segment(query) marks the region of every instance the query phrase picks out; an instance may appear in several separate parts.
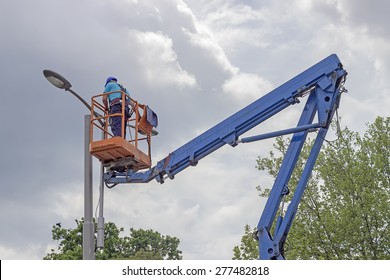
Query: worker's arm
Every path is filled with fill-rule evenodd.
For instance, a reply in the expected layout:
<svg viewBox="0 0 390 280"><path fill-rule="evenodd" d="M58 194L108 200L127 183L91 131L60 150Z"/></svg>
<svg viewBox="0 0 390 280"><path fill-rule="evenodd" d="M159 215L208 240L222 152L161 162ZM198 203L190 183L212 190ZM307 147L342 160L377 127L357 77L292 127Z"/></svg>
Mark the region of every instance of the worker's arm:
<svg viewBox="0 0 390 280"><path fill-rule="evenodd" d="M127 88L125 93L127 97L128 105L131 107L135 106L134 105L134 103L132 99L131 98L129 91L128 92Z"/></svg>
<svg viewBox="0 0 390 280"><path fill-rule="evenodd" d="M108 101L108 94L104 94L106 95L103 95L102 100L103 103L105 108L108 112L109 108ZM108 83L105 87L104 93L107 93L112 91L111 87L111 83Z"/></svg>
<svg viewBox="0 0 390 280"><path fill-rule="evenodd" d="M102 99L104 106L107 111L109 110L108 103L108 95L103 95Z"/></svg>

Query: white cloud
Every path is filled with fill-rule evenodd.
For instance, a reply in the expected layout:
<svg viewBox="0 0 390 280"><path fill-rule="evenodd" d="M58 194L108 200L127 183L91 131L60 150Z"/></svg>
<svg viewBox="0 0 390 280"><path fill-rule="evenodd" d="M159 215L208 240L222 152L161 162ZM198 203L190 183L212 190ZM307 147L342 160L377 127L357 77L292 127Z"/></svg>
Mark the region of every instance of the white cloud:
<svg viewBox="0 0 390 280"><path fill-rule="evenodd" d="M159 136L152 140L153 162L159 160L178 147L330 54L337 53L349 74L346 85L349 93L341 99L340 110L343 125L360 131L379 114L386 116L390 105L388 78L389 74L390 46L386 12L389 5L387 1L360 2L344 0L310 1L305 0L285 1L196 0L94 1L58 1L47 6L47 0L22 3L26 9L19 9L19 1L9 1L1 8L0 35L7 39L2 46L0 72L4 80L3 92L14 92L14 84L26 90L18 93L21 115L14 115L14 106L3 106L0 119L23 123L23 129L9 121L0 123L2 131L13 134L3 139L1 168L4 175L1 190L2 223L7 225L7 230L0 233L0 255L2 259L23 258L41 258L49 245L51 226L59 221L66 227L74 227L74 220L82 217L83 177L83 108L70 94L61 92L49 85L42 75L42 70L48 68L57 71L70 79L75 90L86 99L100 92L107 75L116 75L140 102L150 105L159 115ZM180 238L184 259L231 259L233 246L239 244L244 224L257 224L264 201L257 196L255 186L269 187L274 179L254 169L257 155L265 156L272 145L272 140L256 143L222 148L199 162L197 167L187 169L161 186L154 181L146 185L122 185L105 192L105 221L112 221L122 227L151 228ZM303 106L303 102L277 115L248 134L252 135L295 126ZM3 104L14 104L14 94L4 94ZM97 194L95 190L94 199L96 206Z"/></svg>
<svg viewBox="0 0 390 280"><path fill-rule="evenodd" d="M184 87L193 87L196 85L196 81L193 75L191 75L182 69L177 56L173 49L172 39L161 32L141 32L136 30L132 30L129 35L129 40L133 45L130 47L137 49L140 53L136 58L138 62L138 65L142 67L141 72L144 77L145 82L151 83L157 88L177 85L179 88Z"/></svg>
<svg viewBox="0 0 390 280"><path fill-rule="evenodd" d="M193 33L183 28L184 33L190 38L190 43L199 48L208 52L204 54L206 55L208 60L214 61L221 67L223 71L225 71L229 73L233 73L237 71L237 69L231 65L224 52L222 48L207 29L199 28L203 31L197 33Z"/></svg>
<svg viewBox="0 0 390 280"><path fill-rule="evenodd" d="M241 102L242 105L247 104L252 101L267 93L273 89L271 83L260 77L256 75L248 73L239 73L238 75L234 75L231 79L227 80L223 85L224 92L231 94L238 100L243 100L246 102Z"/></svg>
<svg viewBox="0 0 390 280"><path fill-rule="evenodd" d="M18 249L15 249L15 247L12 247L0 246L0 256L2 256L2 259L7 258L5 259L12 260L26 260L43 259L43 258L50 250L50 249L43 246L24 244L23 248L22 250Z"/></svg>

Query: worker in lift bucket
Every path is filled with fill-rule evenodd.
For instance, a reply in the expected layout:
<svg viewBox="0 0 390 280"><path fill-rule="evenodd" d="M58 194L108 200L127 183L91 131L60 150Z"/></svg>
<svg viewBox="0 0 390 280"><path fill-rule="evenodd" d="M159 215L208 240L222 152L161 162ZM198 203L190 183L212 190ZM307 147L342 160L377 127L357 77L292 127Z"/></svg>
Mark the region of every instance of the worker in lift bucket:
<svg viewBox="0 0 390 280"><path fill-rule="evenodd" d="M122 85L117 82L117 78L113 77L108 77L106 80L104 93L113 92L107 95L103 95L103 103L105 107L109 114L113 114L122 113L122 100L123 100L121 92L125 92L126 96L125 100L126 100L124 116L125 125L123 138L126 138L126 126L128 118L131 116L130 109L131 101L129 92ZM110 122L111 130L115 138L117 136L122 137L122 116L110 116Z"/></svg>

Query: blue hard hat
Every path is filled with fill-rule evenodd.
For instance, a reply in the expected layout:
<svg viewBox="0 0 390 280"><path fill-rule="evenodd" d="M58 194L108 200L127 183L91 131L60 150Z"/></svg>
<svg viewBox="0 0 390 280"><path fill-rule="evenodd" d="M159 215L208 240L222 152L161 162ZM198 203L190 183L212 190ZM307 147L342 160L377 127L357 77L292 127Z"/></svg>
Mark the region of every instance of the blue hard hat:
<svg viewBox="0 0 390 280"><path fill-rule="evenodd" d="M110 81L115 80L117 83L117 78L113 77L112 78L111 76L107 78L106 80L105 87Z"/></svg>

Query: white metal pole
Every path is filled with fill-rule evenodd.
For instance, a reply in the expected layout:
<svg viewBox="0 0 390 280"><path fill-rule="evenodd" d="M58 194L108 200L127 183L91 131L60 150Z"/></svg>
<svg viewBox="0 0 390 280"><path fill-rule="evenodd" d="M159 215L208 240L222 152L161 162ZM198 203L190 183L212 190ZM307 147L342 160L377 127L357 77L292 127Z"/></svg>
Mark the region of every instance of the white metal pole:
<svg viewBox="0 0 390 280"><path fill-rule="evenodd" d="M93 199L92 176L92 157L89 151L90 137L90 115L84 115L84 142L85 140L84 147L84 213L83 236L83 260L95 260L94 239L94 234L93 211Z"/></svg>
<svg viewBox="0 0 390 280"><path fill-rule="evenodd" d="M100 169L100 185L99 189L100 193L99 204L99 212L97 228L97 248L103 249L104 247L104 218L103 214L104 200L104 182L103 178L104 174L104 167L102 163L101 162ZM104 139L104 131L102 131L101 139Z"/></svg>

